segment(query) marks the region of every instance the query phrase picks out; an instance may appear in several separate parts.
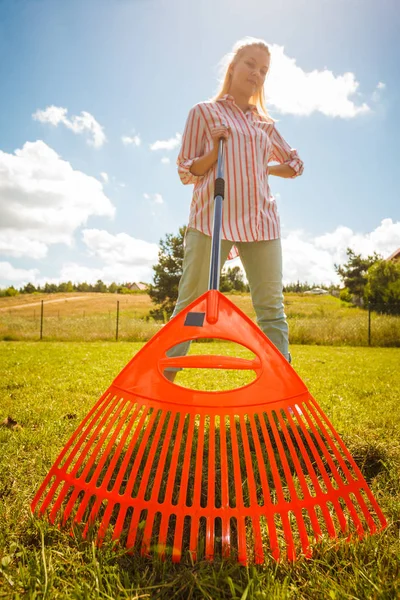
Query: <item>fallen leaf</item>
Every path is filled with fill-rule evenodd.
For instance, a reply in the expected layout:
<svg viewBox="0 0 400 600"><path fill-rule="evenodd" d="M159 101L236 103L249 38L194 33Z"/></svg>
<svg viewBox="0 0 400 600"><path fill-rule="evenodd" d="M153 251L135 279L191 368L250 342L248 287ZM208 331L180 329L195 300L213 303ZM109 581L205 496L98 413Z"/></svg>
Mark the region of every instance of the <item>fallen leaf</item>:
<svg viewBox="0 0 400 600"><path fill-rule="evenodd" d="M22 429L21 425L15 420L12 417L8 416L1 424L1 426L6 427L13 430L17 430Z"/></svg>

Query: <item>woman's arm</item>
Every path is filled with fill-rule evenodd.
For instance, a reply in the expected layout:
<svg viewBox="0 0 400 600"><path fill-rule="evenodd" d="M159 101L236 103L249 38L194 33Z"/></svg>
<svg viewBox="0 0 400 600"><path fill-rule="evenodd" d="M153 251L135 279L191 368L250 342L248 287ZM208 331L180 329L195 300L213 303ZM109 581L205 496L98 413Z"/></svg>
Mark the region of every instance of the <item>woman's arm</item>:
<svg viewBox="0 0 400 600"><path fill-rule="evenodd" d="M218 159L218 148L214 148L210 152L200 157L195 159L191 166L189 168L191 173L196 176L201 176L205 174L215 163Z"/></svg>
<svg viewBox="0 0 400 600"><path fill-rule="evenodd" d="M277 165L269 165L267 168L267 173L268 175L272 175L284 178L292 178L296 176L296 172L293 168L286 164L281 164Z"/></svg>
<svg viewBox="0 0 400 600"><path fill-rule="evenodd" d="M178 174L183 184L196 184L199 174L192 172L191 168L193 163L197 161L198 158L202 156L204 151L203 142L203 138L205 131L205 125L199 105L195 105L190 111L186 122L182 138L181 148L177 158Z"/></svg>
<svg viewBox="0 0 400 600"><path fill-rule="evenodd" d="M196 176L202 176L217 162L218 158L219 143L220 139L224 139L225 141L230 138L231 132L230 127L224 125L211 128L210 132L213 143L213 149L204 155L195 159L195 160L190 167L190 172Z"/></svg>
<svg viewBox="0 0 400 600"><path fill-rule="evenodd" d="M291 148L290 146L278 131L275 124L274 125L270 135L271 145L271 149L269 157L269 161L275 161L279 163L279 165L272 165L267 167L268 174L274 175L286 178L293 178L301 175L304 169L304 165L297 152L296 149Z"/></svg>

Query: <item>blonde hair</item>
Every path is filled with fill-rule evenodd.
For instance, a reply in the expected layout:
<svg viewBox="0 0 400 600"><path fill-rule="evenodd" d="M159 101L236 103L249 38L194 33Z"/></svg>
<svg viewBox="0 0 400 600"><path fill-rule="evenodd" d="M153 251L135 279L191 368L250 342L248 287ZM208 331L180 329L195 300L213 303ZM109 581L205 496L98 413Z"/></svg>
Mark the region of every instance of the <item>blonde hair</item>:
<svg viewBox="0 0 400 600"><path fill-rule="evenodd" d="M230 68L237 63L244 50L250 47L256 46L266 51L269 56L271 56L270 48L264 40L248 36L236 42L231 52L224 56L220 63L222 75L220 78L220 83L219 88L215 96L209 100L214 101L229 93L231 82L231 77ZM270 115L266 107L265 99L264 86L262 86L260 90L250 98L250 103L255 105L261 114L262 114L272 121L275 121Z"/></svg>

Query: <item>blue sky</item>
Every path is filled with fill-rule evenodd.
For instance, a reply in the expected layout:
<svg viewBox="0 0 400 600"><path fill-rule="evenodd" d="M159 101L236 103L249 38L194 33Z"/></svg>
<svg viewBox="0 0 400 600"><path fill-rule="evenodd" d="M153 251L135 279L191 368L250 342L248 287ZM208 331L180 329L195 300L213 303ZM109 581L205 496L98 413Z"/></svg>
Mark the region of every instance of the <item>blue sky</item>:
<svg viewBox="0 0 400 600"><path fill-rule="evenodd" d="M200 3L169 0L0 0L0 287L50 281L150 281L160 239L187 222L193 186L182 186L175 165L181 133L190 107L214 94L218 84L218 64L238 39L248 36L262 38L272 46L272 64L265 86L269 108L283 137L298 151L305 164L304 175L290 181L271 176L270 187L278 202L282 225L285 281L336 282L334 263L344 262L346 246L366 255L376 250L386 257L400 246L400 188L398 179L400 116L399 44L400 6L396 0L283 0L275 3L264 0L204 0Z"/></svg>

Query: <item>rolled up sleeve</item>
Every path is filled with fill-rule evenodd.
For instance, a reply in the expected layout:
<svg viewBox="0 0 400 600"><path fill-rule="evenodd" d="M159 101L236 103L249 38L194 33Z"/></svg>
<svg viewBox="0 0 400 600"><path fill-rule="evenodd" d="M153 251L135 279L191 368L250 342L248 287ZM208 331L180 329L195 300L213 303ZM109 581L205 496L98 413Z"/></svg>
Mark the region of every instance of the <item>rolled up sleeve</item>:
<svg viewBox="0 0 400 600"><path fill-rule="evenodd" d="M194 184L204 176L197 176L191 173L190 168L197 158L204 154L203 137L205 129L203 117L197 104L190 111L185 125L180 152L177 158L178 174L183 184Z"/></svg>
<svg viewBox="0 0 400 600"><path fill-rule="evenodd" d="M296 149L291 148L278 131L274 124L271 136L272 145L269 160L278 162L280 164L285 164L291 167L295 172L291 179L299 176L303 173L304 165L298 154Z"/></svg>

